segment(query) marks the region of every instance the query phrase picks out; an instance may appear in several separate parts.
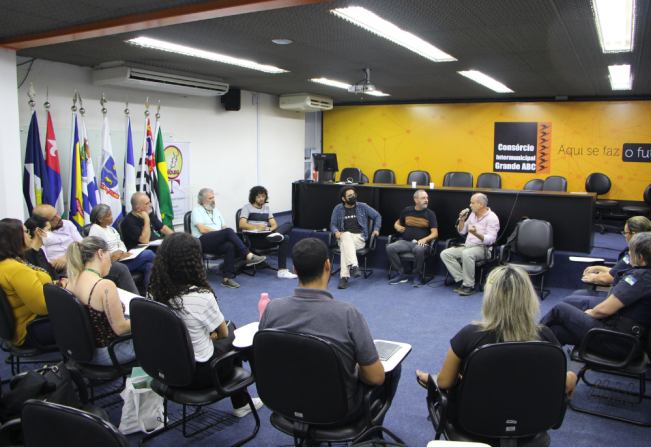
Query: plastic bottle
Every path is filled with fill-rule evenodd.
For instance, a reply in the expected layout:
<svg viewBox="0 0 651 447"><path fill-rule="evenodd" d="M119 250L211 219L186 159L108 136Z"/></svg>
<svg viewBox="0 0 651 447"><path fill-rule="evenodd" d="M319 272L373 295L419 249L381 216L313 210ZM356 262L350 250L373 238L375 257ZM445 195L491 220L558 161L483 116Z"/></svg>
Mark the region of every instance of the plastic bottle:
<svg viewBox="0 0 651 447"><path fill-rule="evenodd" d="M258 305L259 310L260 314L260 320L266 307L270 300L269 297L268 293L262 293Z"/></svg>

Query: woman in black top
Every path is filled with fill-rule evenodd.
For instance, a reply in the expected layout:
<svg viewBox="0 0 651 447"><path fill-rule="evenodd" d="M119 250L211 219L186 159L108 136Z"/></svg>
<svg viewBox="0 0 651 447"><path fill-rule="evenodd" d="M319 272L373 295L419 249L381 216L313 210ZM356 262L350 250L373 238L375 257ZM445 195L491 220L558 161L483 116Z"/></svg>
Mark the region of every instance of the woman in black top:
<svg viewBox="0 0 651 447"><path fill-rule="evenodd" d="M44 216L35 215L28 219L24 224L30 234L32 241L31 248L26 248L24 252L26 261L45 270L46 270L54 282L59 284L64 287L67 282L67 278L61 278L56 270L47 259L42 248L48 237L52 235L50 222Z"/></svg>

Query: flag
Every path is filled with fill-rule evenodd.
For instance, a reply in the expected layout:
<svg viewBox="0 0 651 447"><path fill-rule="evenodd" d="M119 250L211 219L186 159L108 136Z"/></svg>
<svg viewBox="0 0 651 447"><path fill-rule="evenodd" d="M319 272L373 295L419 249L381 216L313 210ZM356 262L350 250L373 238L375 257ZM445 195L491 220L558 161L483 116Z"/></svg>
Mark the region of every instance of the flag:
<svg viewBox="0 0 651 447"><path fill-rule="evenodd" d="M149 118L146 118L145 127L145 136L142 149L137 176L137 191L146 193L149 197L153 207L153 212L157 218L161 216L158 208L159 202L157 197L158 187L158 183L153 142L153 138Z"/></svg>
<svg viewBox="0 0 651 447"><path fill-rule="evenodd" d="M112 226L116 227L119 219L123 217L119 189L119 183L112 152L112 148L110 140L108 118L105 114L103 124L102 147L102 164L100 188L100 202L109 206L111 210L114 221Z"/></svg>
<svg viewBox="0 0 651 447"><path fill-rule="evenodd" d="M55 207L60 217L64 215L64 208L62 182L58 149L50 112L48 109L47 114L48 122L47 122L46 145L46 155L45 159L47 167L47 174L49 183L50 195L50 204Z"/></svg>
<svg viewBox="0 0 651 447"><path fill-rule="evenodd" d="M124 171L123 190L122 200L123 204L122 212L125 217L132 209L131 202L131 198L136 192L136 175L133 151L133 147L130 117L126 116L127 141L125 155Z"/></svg>
<svg viewBox="0 0 651 447"><path fill-rule="evenodd" d="M30 215L35 206L44 203L50 203L49 181L47 175L47 171L42 151L36 114L33 110L30 123L27 140L25 156L23 184L23 191L26 204Z"/></svg>
<svg viewBox="0 0 651 447"><path fill-rule="evenodd" d="M162 223L166 225L170 228L173 228L173 221L174 217L172 201L169 186L167 163L165 158L164 147L161 128L157 125L158 129L156 140L156 144L155 159L157 164L158 190L159 209Z"/></svg>
<svg viewBox="0 0 651 447"><path fill-rule="evenodd" d="M76 226L79 231L83 228L85 224L90 223L89 208L86 186L83 182L83 177L86 173L85 161L81 155L81 152L76 114L73 113L71 147L70 192L69 211L68 218Z"/></svg>
<svg viewBox="0 0 651 447"><path fill-rule="evenodd" d="M81 155L85 162L86 168L86 174L83 178L83 181L86 186L88 197L89 206L91 210L96 205L99 203L99 192L95 173L89 148L87 132L86 127L85 118L82 114L81 143Z"/></svg>

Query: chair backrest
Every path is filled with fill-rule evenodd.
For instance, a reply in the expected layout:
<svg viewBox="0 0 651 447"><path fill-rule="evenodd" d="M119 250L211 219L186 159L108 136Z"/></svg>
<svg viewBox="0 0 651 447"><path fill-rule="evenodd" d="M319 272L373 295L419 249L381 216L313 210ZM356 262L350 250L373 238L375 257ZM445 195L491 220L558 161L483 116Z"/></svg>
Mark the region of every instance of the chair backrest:
<svg viewBox="0 0 651 447"><path fill-rule="evenodd" d="M474 179L472 174L467 172L447 172L444 177L443 186L456 187L473 187Z"/></svg>
<svg viewBox="0 0 651 447"><path fill-rule="evenodd" d="M478 188L486 188L501 189L501 176L496 173L483 173L479 175L476 186Z"/></svg>
<svg viewBox="0 0 651 447"><path fill-rule="evenodd" d="M524 185L523 190L526 190L541 191L544 185L544 180L540 179L533 179L529 181Z"/></svg>
<svg viewBox="0 0 651 447"><path fill-rule="evenodd" d="M339 356L330 342L320 337L271 329L256 332L253 342L253 359L251 363L256 380L256 388L261 399L270 410L292 420L308 423L335 423L345 418L348 411L347 397L343 369Z"/></svg>
<svg viewBox="0 0 651 447"><path fill-rule="evenodd" d="M650 205L651 205L651 184L647 186L643 195L643 198L645 202L646 203Z"/></svg>
<svg viewBox="0 0 651 447"><path fill-rule="evenodd" d="M21 413L23 437L25 447L39 447L47 445L58 445L70 447L85 447L91 445L95 447L126 447L130 445L125 436L118 431L114 426L97 416L87 412L73 408L48 402L36 400L28 400L23 404Z"/></svg>
<svg viewBox="0 0 651 447"><path fill-rule="evenodd" d="M369 183L369 179L368 178L365 174L362 173L361 179L361 183Z"/></svg>
<svg viewBox="0 0 651 447"><path fill-rule="evenodd" d="M409 185L415 181L417 185L428 185L430 182L430 174L426 171L419 170L417 171L411 171L408 176L407 183Z"/></svg>
<svg viewBox="0 0 651 447"><path fill-rule="evenodd" d="M528 258L538 258L546 256L549 248L553 247L553 229L551 224L547 221L532 219L528 219L518 223L519 227L516 242L516 252Z"/></svg>
<svg viewBox="0 0 651 447"><path fill-rule="evenodd" d="M550 176L545 179L542 190L545 191L556 191L567 192L567 178L560 176Z"/></svg>
<svg viewBox="0 0 651 447"><path fill-rule="evenodd" d="M604 174L600 173L591 173L587 178L585 184L585 188L587 192L597 193L597 195L602 195L608 193L611 188L611 182L608 176Z"/></svg>
<svg viewBox="0 0 651 447"><path fill-rule="evenodd" d="M235 230L236 232L240 232L241 231L239 223L241 214L241 209L238 209L236 212L235 221L235 225L236 229Z"/></svg>
<svg viewBox="0 0 651 447"><path fill-rule="evenodd" d="M195 358L191 339L185 324L180 317L164 304L145 299L133 299L130 303L130 315L134 349L135 353L140 365L147 374L157 380L170 386L183 387L191 383L195 375Z"/></svg>
<svg viewBox="0 0 651 447"><path fill-rule="evenodd" d="M124 241L124 238L122 230L122 225L124 218L120 218L117 222L115 227L119 235L121 240Z"/></svg>
<svg viewBox="0 0 651 447"><path fill-rule="evenodd" d="M347 167L342 170L340 174L340 182L346 182L350 178L353 183L360 183L362 176L362 171L358 168Z"/></svg>
<svg viewBox="0 0 651 447"><path fill-rule="evenodd" d="M8 341L12 338L15 332L15 320L12 307L9 302L3 289L0 287L0 338Z"/></svg>
<svg viewBox="0 0 651 447"><path fill-rule="evenodd" d="M191 227L191 217L192 213L193 212L189 211L185 213L183 220L184 232L188 234L192 234Z"/></svg>
<svg viewBox="0 0 651 447"><path fill-rule="evenodd" d="M95 349L95 334L86 305L82 302L71 292L53 284L45 284L44 289L44 295L52 329L58 348L65 356L82 363L92 361Z"/></svg>
<svg viewBox="0 0 651 447"><path fill-rule="evenodd" d="M83 237L81 238L85 238L89 236L90 228L91 228L93 224L88 224L84 226L80 232L80 235Z"/></svg>
<svg viewBox="0 0 651 447"><path fill-rule="evenodd" d="M386 169L381 169L374 172L373 183L380 183L395 184L396 182L395 175L394 171Z"/></svg>
<svg viewBox="0 0 651 447"><path fill-rule="evenodd" d="M336 171L325 171L323 177L322 181L335 181L336 175Z"/></svg>
<svg viewBox="0 0 651 447"><path fill-rule="evenodd" d="M560 347L546 342L514 342L481 346L471 354L462 373L463 379L460 383L458 421L461 428L477 435L493 437L516 437L529 436L546 431L557 425L564 415L565 404L566 357Z"/></svg>

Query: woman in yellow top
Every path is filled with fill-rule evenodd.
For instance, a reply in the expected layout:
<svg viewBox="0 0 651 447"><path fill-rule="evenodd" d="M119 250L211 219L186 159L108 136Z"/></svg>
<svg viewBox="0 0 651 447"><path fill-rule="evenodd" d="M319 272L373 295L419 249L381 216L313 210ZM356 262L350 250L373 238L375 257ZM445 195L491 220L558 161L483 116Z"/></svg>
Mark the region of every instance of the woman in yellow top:
<svg viewBox="0 0 651 447"><path fill-rule="evenodd" d="M43 269L27 263L24 258L23 246L31 247L31 238L29 233L19 220L13 219L3 219L0 223L0 286L13 310L15 321L15 333L9 341L15 346L31 346L31 342L26 337L26 327L29 322L40 316L49 315L45 302L43 290L44 285L52 282L51 278ZM38 340L44 344L54 344L54 339L50 325L43 325L36 331Z"/></svg>

